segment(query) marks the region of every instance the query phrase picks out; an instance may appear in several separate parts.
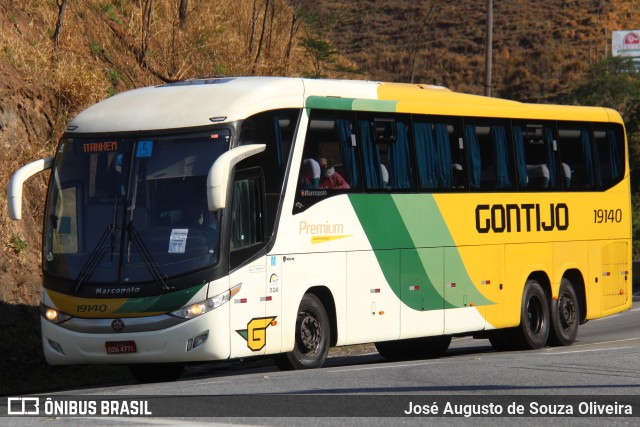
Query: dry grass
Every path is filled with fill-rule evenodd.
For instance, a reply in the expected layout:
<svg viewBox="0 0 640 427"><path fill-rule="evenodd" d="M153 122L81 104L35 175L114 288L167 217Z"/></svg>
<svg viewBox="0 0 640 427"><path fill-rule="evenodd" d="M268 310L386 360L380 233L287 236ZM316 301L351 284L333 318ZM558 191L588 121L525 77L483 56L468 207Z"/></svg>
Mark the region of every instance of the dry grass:
<svg viewBox="0 0 640 427"><path fill-rule="evenodd" d="M346 18L328 35L336 47L368 72L368 77L376 80L409 82L410 78L410 52L413 45L418 47L414 82L443 84L454 90L479 94L484 92L485 2L472 0L449 2L438 0L427 0L420 2L377 0L373 8L370 0L317 0L317 7L325 11L342 11ZM637 29L640 21L640 10L635 3L622 0L595 1L591 0L543 0L536 2L525 0L494 2L494 43L493 94L505 98L537 102L557 101L579 79L590 64L602 58L610 49L610 35L612 30ZM428 14L428 7L433 2L436 7Z"/></svg>

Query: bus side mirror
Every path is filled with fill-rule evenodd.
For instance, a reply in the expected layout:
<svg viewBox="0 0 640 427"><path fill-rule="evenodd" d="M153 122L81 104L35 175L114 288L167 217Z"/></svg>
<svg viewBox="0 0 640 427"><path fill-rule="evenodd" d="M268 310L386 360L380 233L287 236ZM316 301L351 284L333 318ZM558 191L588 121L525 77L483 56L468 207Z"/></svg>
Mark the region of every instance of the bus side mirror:
<svg viewBox="0 0 640 427"><path fill-rule="evenodd" d="M226 207L228 182L230 178L230 173L237 163L253 155L260 153L266 149L266 144L252 144L234 148L223 154L214 162L209 171L207 179L207 196L208 208L211 213Z"/></svg>
<svg viewBox="0 0 640 427"><path fill-rule="evenodd" d="M22 167L13 174L9 182L7 196L9 215L12 220L20 220L22 211L22 190L24 182L32 176L43 171L50 169L53 165L54 157L48 157L30 163Z"/></svg>

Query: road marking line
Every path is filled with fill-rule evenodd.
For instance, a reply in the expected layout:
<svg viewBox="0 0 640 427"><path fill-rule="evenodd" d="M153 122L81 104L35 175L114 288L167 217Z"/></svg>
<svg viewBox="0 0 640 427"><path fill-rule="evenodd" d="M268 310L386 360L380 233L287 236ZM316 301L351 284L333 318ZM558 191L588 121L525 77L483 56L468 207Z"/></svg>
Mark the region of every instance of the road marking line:
<svg viewBox="0 0 640 427"><path fill-rule="evenodd" d="M608 344L622 342L632 341L636 340L640 340L640 338L628 338L630 339L625 339L610 341L592 343L573 345L574 348L578 347L591 346L603 344ZM562 348L547 348L543 350L546 352L554 352L557 350L562 350Z"/></svg>
<svg viewBox="0 0 640 427"><path fill-rule="evenodd" d="M619 347L615 348L595 349L578 350L574 351L556 352L548 352L544 354L551 355L567 354L578 353L588 352L603 351L607 351L625 349L637 348L635 347Z"/></svg>
<svg viewBox="0 0 640 427"><path fill-rule="evenodd" d="M433 361L431 362L417 363L411 364L393 365L389 366L388 364L383 364L380 366L367 367L357 368L350 368L333 370L332 373L339 373L359 371L379 369L394 368L399 368L419 366L439 364L447 363L440 361Z"/></svg>

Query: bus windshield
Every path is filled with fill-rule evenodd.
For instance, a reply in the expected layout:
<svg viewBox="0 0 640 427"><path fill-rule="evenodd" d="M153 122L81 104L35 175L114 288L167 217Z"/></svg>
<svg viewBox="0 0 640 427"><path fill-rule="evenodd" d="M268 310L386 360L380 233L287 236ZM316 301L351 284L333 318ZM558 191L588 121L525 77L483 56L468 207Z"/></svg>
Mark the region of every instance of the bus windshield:
<svg viewBox="0 0 640 427"><path fill-rule="evenodd" d="M90 283L108 284L154 282L164 288L171 277L202 269L217 263L219 248L219 217L207 209L206 180L209 169L217 158L230 148L230 132L226 128L213 131L164 137L108 138L85 138L63 139L58 150L52 176L45 220L43 263L45 273L75 282L75 291Z"/></svg>

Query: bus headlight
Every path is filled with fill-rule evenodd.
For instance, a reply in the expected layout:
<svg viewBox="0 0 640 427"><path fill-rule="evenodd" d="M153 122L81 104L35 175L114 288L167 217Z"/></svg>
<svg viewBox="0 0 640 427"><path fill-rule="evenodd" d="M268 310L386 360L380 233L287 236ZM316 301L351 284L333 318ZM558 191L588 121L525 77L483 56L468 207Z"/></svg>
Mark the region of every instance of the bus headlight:
<svg viewBox="0 0 640 427"><path fill-rule="evenodd" d="M52 323L57 324L61 323L72 318L73 317L53 308L47 306L43 304L40 304L40 311L42 316L47 320Z"/></svg>
<svg viewBox="0 0 640 427"><path fill-rule="evenodd" d="M236 294L240 291L241 285L237 285L229 290L203 301L187 306L181 308L170 313L171 315L186 319L191 319L197 317L221 306L227 302Z"/></svg>

